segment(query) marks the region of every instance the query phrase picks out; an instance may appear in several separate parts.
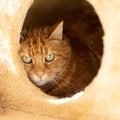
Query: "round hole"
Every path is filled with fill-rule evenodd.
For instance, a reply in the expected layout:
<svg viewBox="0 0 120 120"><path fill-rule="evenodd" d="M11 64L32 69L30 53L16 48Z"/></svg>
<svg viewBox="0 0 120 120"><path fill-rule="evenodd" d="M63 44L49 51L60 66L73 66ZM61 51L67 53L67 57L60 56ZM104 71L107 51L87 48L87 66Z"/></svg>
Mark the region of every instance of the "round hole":
<svg viewBox="0 0 120 120"><path fill-rule="evenodd" d="M84 91L85 87L89 85L97 74L99 70L103 53L103 41L102 36L103 38L104 32L101 23L97 14L94 9L87 1L83 0L72 0L68 1L63 0L51 1L51 3L50 4L48 0L42 0L38 2L34 1L27 13L23 26L23 30L27 28L31 28L31 29L36 27L39 29L40 27L47 26L53 26L63 20L64 22L63 29L63 33L69 40L72 52L71 51L71 56L69 61L67 65L68 65L67 68L64 64L63 70L64 68L63 74L58 77L62 77L62 79L57 77L51 82L45 82L47 83L38 87L47 94L61 98L68 97L70 97L77 93L81 91ZM48 65L45 69L46 72L48 68L50 69L57 69L53 67L51 68ZM58 62L53 64L59 64L59 61L55 61ZM64 71L66 72L66 75L64 75ZM63 51L61 52L65 52L67 51ZM40 70L43 68L39 68ZM38 52L35 53L38 54ZM50 65L52 64L51 62ZM45 76L44 79L45 81Z"/></svg>

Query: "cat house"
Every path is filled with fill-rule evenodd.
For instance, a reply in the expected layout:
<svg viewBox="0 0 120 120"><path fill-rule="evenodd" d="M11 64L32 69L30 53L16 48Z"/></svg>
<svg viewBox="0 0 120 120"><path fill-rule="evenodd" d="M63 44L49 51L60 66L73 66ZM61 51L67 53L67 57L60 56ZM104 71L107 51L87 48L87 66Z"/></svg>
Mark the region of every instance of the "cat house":
<svg viewBox="0 0 120 120"><path fill-rule="evenodd" d="M87 0L92 5L96 12L102 26L104 33L100 36L103 40L103 47L102 45L103 52L99 70L97 74L94 78L92 82L87 86L84 92L79 93L78 92L79 96L76 95L70 99L66 98L61 100L51 96L49 96L42 92L30 82L27 77L24 69L19 59L18 53L20 33L27 13L33 1L31 0L28 1L26 0L17 1L13 0L3 0L5 1L0 0L0 46L1 44L0 51L0 69L1 67L0 74L0 119L5 120L9 119L13 120L17 118L21 120L28 119L37 120L41 119L48 120L61 120L65 119L74 120L112 120L118 120L120 119L119 115L120 101L119 89L120 83L119 78L120 80L120 63L119 50L120 52L119 41L119 23L120 19L119 14L120 10L119 9L120 5L118 0L112 0L108 1L102 0ZM47 4L48 8L50 6L50 4ZM43 0L40 0L42 5ZM101 45L98 42L97 45ZM52 0L51 2L55 4ZM48 3L50 2L46 0Z"/></svg>

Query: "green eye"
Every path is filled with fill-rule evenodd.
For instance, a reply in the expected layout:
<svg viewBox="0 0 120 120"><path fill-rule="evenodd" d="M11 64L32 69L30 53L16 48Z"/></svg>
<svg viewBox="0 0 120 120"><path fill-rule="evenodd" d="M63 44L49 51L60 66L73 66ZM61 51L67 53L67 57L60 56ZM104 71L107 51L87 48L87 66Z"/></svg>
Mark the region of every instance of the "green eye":
<svg viewBox="0 0 120 120"><path fill-rule="evenodd" d="M54 60L55 56L55 54L54 53L50 53L52 54L48 54L45 58L45 61L48 62L50 62Z"/></svg>
<svg viewBox="0 0 120 120"><path fill-rule="evenodd" d="M22 56L22 60L23 62L28 64L32 63L32 59L30 57L26 56Z"/></svg>

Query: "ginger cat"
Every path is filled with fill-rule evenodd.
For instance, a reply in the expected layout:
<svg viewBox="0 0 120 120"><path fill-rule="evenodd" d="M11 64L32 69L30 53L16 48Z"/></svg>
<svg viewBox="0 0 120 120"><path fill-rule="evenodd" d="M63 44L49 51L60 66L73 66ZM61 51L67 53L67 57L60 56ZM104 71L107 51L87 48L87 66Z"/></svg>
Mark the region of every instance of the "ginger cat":
<svg viewBox="0 0 120 120"><path fill-rule="evenodd" d="M29 79L37 86L43 91L48 94L54 96L61 98L62 97L69 97L82 90L88 85L96 74L94 62L92 58L92 56L84 46L80 46L80 51L74 52L74 50L71 45L69 40L63 33L63 21L56 26L52 32L50 31L50 27L43 27L35 28L27 30L23 30L21 33L20 43L21 45L18 53L19 53L20 57L23 62L25 69Z"/></svg>

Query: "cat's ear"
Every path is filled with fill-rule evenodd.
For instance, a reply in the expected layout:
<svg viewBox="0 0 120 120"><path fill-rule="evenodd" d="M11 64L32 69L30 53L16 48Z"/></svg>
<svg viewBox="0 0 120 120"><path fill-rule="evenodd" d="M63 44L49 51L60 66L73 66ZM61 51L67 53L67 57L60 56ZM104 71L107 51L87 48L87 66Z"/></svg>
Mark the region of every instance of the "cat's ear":
<svg viewBox="0 0 120 120"><path fill-rule="evenodd" d="M49 35L49 39L57 39L62 40L63 36L63 21L62 21L58 24L57 25L53 31L52 32L50 36Z"/></svg>
<svg viewBox="0 0 120 120"><path fill-rule="evenodd" d="M27 30L26 29L22 29L24 30L21 30L19 43L22 44L20 43L24 42L27 34Z"/></svg>
<svg viewBox="0 0 120 120"><path fill-rule="evenodd" d="M19 41L20 45L23 41L24 43L24 36L21 32Z"/></svg>

